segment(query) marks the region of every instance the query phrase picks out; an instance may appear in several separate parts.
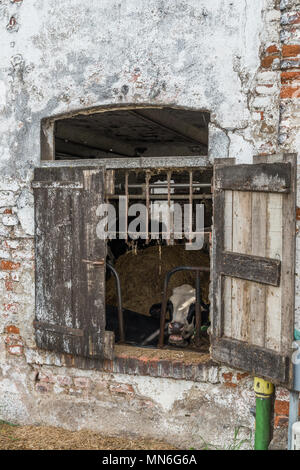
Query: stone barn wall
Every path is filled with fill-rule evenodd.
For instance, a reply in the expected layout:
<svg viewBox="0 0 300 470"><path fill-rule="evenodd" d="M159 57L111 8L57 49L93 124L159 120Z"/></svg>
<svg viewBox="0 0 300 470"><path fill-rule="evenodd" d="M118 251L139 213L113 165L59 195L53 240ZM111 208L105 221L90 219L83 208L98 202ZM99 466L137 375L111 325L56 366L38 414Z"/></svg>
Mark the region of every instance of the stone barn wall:
<svg viewBox="0 0 300 470"><path fill-rule="evenodd" d="M281 0L182 0L166 1L108 0L83 2L79 0L0 0L1 49L0 54L0 348L0 418L20 423L51 424L73 429L90 428L116 434L123 432L160 437L181 446L198 447L205 440L216 445L224 445L236 427L242 426L242 437L253 431L254 421L249 410L255 401L251 379L241 372L209 364L196 379L143 376L113 369L100 372L75 369L65 362L60 356L36 350L32 323L34 316L33 198L30 185L34 167L40 163L40 127L43 118L89 108L129 104L167 104L209 111L211 115L209 134L209 159L235 157L238 162L252 163L252 155L268 155L280 151L297 152L300 148L298 107L300 70L299 5L297 1ZM286 425L287 392L279 389L276 408L276 426ZM300 325L300 298L297 293L297 325ZM300 266L298 243L297 272Z"/></svg>

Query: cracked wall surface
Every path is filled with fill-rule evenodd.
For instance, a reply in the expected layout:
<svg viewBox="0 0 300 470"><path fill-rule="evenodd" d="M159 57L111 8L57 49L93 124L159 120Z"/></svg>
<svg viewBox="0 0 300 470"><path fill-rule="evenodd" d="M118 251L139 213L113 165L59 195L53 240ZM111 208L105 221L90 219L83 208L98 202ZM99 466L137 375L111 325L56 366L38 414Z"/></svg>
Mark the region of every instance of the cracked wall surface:
<svg viewBox="0 0 300 470"><path fill-rule="evenodd" d="M67 369L54 354L44 354L36 350L32 325L34 314L34 242L33 199L30 185L34 167L40 163L40 128L42 119L89 108L129 104L166 104L210 111L208 159L212 162L217 158L234 157L238 162L251 163L253 155L268 155L281 151L298 152L300 144L298 126L298 102L294 94L298 90L299 70L299 6L297 1L283 0L175 0L171 2L160 0L139 1L91 0L85 4L79 0L0 0L0 304L0 417L17 422L60 425L75 429L85 427L104 430L110 420L109 431L115 434L124 430L158 436L168 434L176 441L176 434L184 435L184 445L200 446L200 435L205 435L222 446L237 423L245 428L246 436L253 427L253 420L249 412L254 398L247 378L235 382L236 372L228 371L217 382L196 385L191 382L100 373L85 372ZM297 292L297 321L300 326L300 300ZM218 425L218 438L212 431ZM297 267L300 262L298 245ZM166 399L165 389L171 391ZM218 424L220 412L223 420Z"/></svg>

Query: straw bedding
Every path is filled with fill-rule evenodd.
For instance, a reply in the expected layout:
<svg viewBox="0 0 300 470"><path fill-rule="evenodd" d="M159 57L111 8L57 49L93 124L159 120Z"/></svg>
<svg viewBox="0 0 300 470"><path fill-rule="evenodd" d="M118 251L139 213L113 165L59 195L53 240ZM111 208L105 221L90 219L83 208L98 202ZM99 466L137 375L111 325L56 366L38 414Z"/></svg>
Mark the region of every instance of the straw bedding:
<svg viewBox="0 0 300 470"><path fill-rule="evenodd" d="M170 450L176 448L164 442L158 440L139 438L141 437L131 438L130 436L118 437L111 437L102 435L102 434L86 430L76 431L70 431L55 427L45 426L16 426L0 421L0 450L144 450Z"/></svg>

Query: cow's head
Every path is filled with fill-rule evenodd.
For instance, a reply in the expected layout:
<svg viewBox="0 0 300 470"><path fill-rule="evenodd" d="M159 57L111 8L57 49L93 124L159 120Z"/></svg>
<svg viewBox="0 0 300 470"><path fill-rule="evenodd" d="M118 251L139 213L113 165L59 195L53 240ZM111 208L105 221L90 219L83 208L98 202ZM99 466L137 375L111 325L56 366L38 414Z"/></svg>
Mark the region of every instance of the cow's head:
<svg viewBox="0 0 300 470"><path fill-rule="evenodd" d="M173 293L169 300L169 308L171 312L171 320L168 326L169 342L170 344L180 346L185 346L188 340L193 334L195 326L195 309L196 293L195 288L187 284L185 284L173 289Z"/></svg>

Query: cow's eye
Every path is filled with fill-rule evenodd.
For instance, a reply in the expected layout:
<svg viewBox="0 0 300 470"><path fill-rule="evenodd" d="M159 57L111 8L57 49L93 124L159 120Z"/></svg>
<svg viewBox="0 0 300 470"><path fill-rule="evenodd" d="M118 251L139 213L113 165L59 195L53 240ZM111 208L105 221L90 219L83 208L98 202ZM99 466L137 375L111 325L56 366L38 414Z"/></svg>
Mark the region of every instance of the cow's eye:
<svg viewBox="0 0 300 470"><path fill-rule="evenodd" d="M172 322L173 318L173 308L174 310L173 303L169 300L168 299L167 306L167 311L169 314L170 322Z"/></svg>
<svg viewBox="0 0 300 470"><path fill-rule="evenodd" d="M195 315L195 303L194 303L190 305L188 314L187 319L187 320L189 324L192 323L193 319Z"/></svg>

